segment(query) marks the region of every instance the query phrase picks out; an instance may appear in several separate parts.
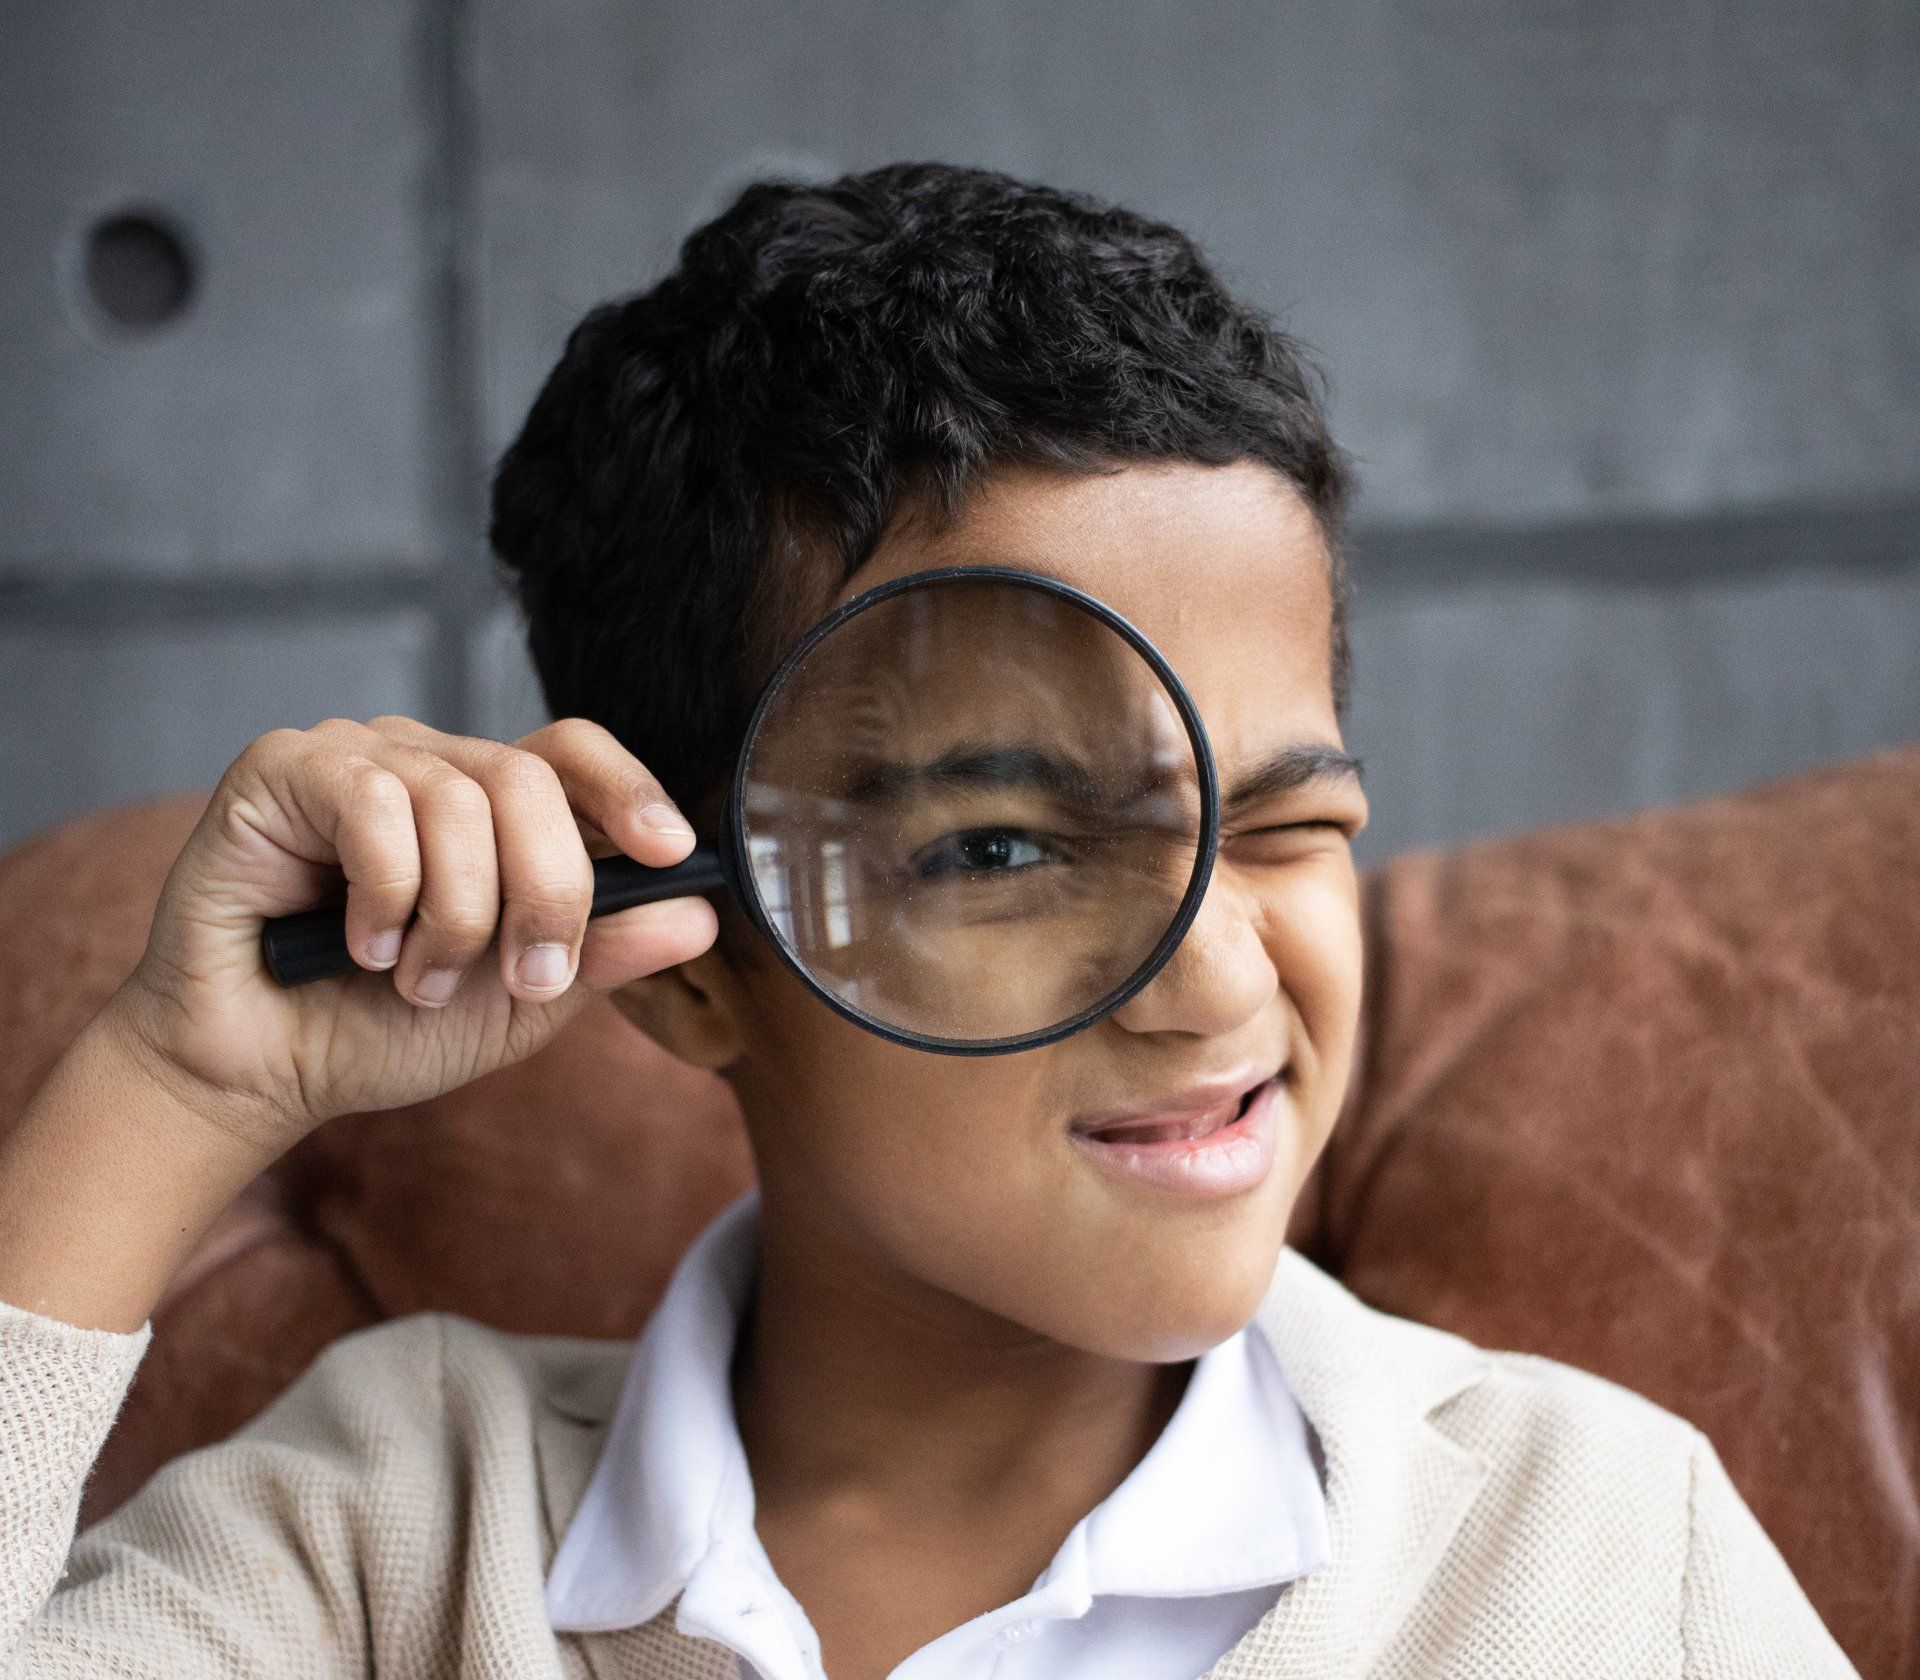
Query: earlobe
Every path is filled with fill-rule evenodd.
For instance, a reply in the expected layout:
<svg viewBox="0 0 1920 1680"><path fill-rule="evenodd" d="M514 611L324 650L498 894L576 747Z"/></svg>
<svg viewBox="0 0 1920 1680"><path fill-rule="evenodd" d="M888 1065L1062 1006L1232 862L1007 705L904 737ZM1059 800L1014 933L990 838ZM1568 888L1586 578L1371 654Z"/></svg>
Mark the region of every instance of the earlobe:
<svg viewBox="0 0 1920 1680"><path fill-rule="evenodd" d="M628 983L611 994L611 1000L625 1017L676 1058L717 1073L739 1058L744 1047L728 988L716 984L711 951L696 959Z"/></svg>

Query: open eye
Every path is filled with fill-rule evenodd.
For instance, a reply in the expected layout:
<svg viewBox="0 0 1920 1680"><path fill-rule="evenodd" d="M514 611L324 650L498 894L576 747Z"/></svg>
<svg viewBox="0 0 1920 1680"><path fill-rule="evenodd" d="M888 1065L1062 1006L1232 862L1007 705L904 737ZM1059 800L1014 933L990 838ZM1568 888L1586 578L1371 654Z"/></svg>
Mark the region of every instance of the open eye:
<svg viewBox="0 0 1920 1680"><path fill-rule="evenodd" d="M917 879L975 878L1021 871L1047 862L1053 855L1047 847L1025 831L1003 828L976 828L949 835L916 853L910 861L910 869Z"/></svg>

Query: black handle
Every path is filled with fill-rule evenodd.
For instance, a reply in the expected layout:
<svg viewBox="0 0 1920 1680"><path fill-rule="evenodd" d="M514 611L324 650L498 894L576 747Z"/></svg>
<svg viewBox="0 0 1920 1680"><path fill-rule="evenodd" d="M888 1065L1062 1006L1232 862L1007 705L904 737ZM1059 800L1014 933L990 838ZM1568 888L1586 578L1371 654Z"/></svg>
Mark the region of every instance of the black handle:
<svg viewBox="0 0 1920 1680"><path fill-rule="evenodd" d="M262 950L265 966L275 982L289 987L358 971L345 940L343 907L331 906L269 919L262 929ZM622 855L594 861L595 887L590 915L594 917L664 899L687 896L729 886L729 875L717 849L700 844L684 861L668 867L649 867Z"/></svg>

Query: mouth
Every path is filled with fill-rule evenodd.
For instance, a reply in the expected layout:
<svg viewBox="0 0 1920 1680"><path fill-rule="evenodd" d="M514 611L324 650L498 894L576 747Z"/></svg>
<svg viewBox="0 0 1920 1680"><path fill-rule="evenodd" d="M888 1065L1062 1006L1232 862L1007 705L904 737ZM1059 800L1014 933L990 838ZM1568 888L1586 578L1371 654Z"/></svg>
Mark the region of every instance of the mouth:
<svg viewBox="0 0 1920 1680"><path fill-rule="evenodd" d="M1214 1197L1242 1192L1260 1183L1273 1163L1276 1143L1275 1107L1285 1099L1285 1070L1204 1106L1164 1107L1158 1111L1119 1113L1076 1120L1067 1129L1072 1144L1103 1171L1129 1181L1191 1196Z"/></svg>

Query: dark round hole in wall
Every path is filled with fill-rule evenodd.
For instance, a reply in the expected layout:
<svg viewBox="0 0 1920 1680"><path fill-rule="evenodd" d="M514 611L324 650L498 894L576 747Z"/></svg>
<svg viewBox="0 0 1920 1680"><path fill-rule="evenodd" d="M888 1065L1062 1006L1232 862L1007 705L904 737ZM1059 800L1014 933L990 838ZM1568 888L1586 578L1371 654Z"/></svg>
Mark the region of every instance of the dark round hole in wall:
<svg viewBox="0 0 1920 1680"><path fill-rule="evenodd" d="M132 332L152 332L182 315L193 293L196 278L193 259L180 232L163 217L149 211L122 211L104 217L88 231L84 257L84 287L93 306L113 326Z"/></svg>

